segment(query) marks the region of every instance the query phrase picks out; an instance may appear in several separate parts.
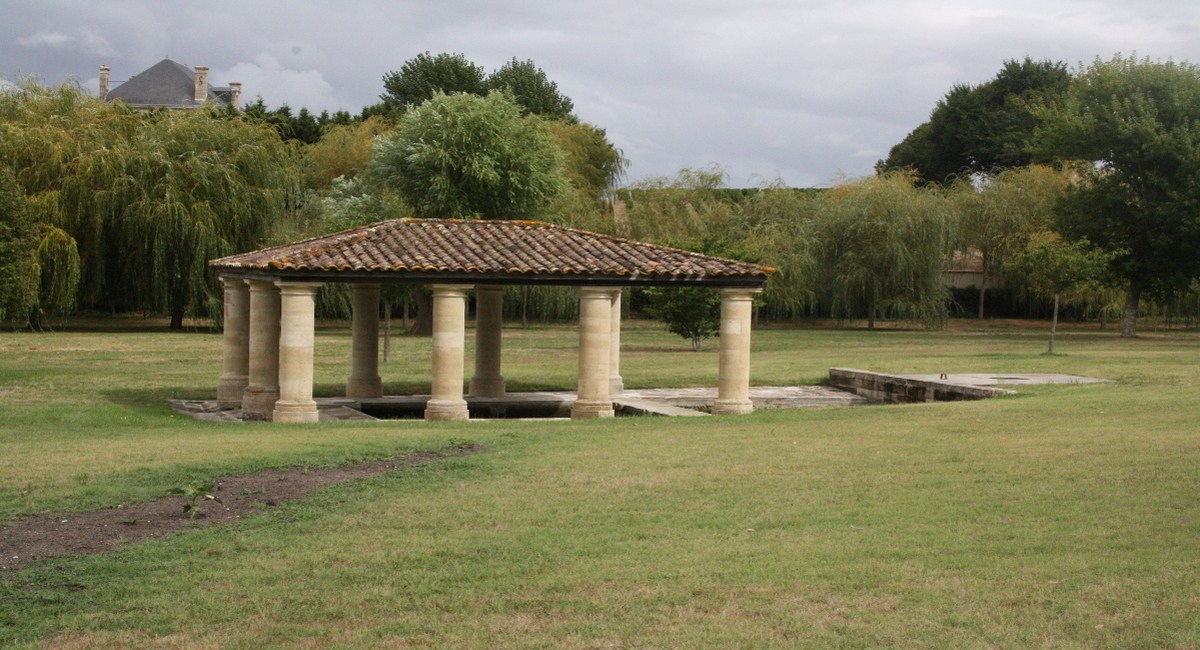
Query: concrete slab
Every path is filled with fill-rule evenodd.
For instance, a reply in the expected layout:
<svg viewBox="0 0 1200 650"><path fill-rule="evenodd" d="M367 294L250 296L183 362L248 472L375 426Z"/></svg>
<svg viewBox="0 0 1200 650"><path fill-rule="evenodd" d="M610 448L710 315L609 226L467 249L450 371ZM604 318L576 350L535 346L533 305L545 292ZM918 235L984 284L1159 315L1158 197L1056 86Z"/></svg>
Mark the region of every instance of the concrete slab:
<svg viewBox="0 0 1200 650"><path fill-rule="evenodd" d="M1049 373L1006 373L1002 374L980 373L957 373L944 375L934 374L915 374L897 375L905 378L929 381L940 381L944 383L966 386L998 386L1021 385L1054 384L1084 384L1110 382L1111 380L1091 377Z"/></svg>
<svg viewBox="0 0 1200 650"><path fill-rule="evenodd" d="M629 397L623 395L613 399L618 414L635 415L680 416L684 417L709 416L710 414L700 410L675 406L665 402L647 399Z"/></svg>

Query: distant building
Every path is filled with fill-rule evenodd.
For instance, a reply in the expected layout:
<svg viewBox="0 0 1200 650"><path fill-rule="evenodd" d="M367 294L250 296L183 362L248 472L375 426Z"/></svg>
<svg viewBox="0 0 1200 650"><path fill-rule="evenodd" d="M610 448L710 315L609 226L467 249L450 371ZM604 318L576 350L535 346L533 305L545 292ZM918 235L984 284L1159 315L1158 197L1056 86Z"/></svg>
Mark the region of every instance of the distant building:
<svg viewBox="0 0 1200 650"><path fill-rule="evenodd" d="M950 288L979 288L983 286L985 281L989 279L984 272L983 255L978 249L969 248L964 251L955 251L943 272L943 284Z"/></svg>
<svg viewBox="0 0 1200 650"><path fill-rule="evenodd" d="M135 108L146 109L158 108L179 109L193 109L215 101L236 108L240 108L241 83L233 82L224 87L210 86L208 80L208 67L197 66L194 70L169 59L163 60L110 90L110 67L102 64L99 69L99 96L107 101L120 100Z"/></svg>

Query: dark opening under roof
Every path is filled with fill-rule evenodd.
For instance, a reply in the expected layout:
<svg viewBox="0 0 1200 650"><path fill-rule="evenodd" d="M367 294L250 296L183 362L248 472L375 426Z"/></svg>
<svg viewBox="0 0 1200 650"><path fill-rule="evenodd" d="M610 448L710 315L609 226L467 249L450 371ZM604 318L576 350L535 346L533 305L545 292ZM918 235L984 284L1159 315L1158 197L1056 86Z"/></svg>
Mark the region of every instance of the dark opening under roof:
<svg viewBox="0 0 1200 650"><path fill-rule="evenodd" d="M213 260L208 265L222 274L251 278L323 281L361 281L484 284L561 284L648 285L692 284L716 287L760 287L776 269L768 267L534 221L413 219L387 221L290 244Z"/></svg>

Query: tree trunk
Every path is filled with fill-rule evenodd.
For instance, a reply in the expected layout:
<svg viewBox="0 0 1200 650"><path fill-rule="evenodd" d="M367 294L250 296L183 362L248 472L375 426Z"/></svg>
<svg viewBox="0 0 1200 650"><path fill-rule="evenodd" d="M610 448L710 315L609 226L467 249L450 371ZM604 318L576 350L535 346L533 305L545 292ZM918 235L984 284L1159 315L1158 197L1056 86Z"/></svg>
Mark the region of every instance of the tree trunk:
<svg viewBox="0 0 1200 650"><path fill-rule="evenodd" d="M385 300L383 304L385 317L384 337L382 357L384 363L389 362L392 318L392 312L390 300Z"/></svg>
<svg viewBox="0 0 1200 650"><path fill-rule="evenodd" d="M1140 292L1136 289L1131 287L1128 291L1123 313L1121 338L1128 338L1136 337L1136 324L1139 302L1140 304Z"/></svg>
<svg viewBox="0 0 1200 650"><path fill-rule="evenodd" d="M528 309L529 289L529 285L522 285L522 292L521 315L522 329L528 329Z"/></svg>
<svg viewBox="0 0 1200 650"><path fill-rule="evenodd" d="M985 317L985 302L987 287L986 279L981 282L979 290L979 295L977 319L982 321Z"/></svg>
<svg viewBox="0 0 1200 650"><path fill-rule="evenodd" d="M172 330L181 330L183 327L183 321L185 309L185 302L182 300L175 300L171 306L170 319L170 324L169 328Z"/></svg>
<svg viewBox="0 0 1200 650"><path fill-rule="evenodd" d="M429 295L422 289L418 289L413 292L416 313L413 319L412 326L409 332L415 334L432 334L433 319L432 308L432 302Z"/></svg>
<svg viewBox="0 0 1200 650"><path fill-rule="evenodd" d="M1052 323L1049 340L1048 350L1048 354L1053 355L1055 351L1054 347L1056 330L1058 319L1060 300L1060 294L1056 293L1054 296L1054 303Z"/></svg>

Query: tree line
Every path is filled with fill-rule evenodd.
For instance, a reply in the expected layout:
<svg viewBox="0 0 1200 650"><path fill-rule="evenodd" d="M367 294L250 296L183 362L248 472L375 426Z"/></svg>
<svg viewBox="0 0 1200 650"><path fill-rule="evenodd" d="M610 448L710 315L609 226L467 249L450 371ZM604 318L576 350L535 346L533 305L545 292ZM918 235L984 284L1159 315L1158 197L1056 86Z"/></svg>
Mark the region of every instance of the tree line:
<svg viewBox="0 0 1200 650"><path fill-rule="evenodd" d="M899 319L936 326L947 318L952 304L943 273L956 256L977 259L984 278L977 290L977 317L987 316L990 296L1014 288L1106 315L1121 303L1126 334L1133 334L1137 310L1149 303L1194 317L1200 267L1200 186L1192 182L1200 164L1200 72L1190 64L1116 57L1071 70L1055 61L1009 61L988 83L955 86L877 168L877 175L827 189L800 190L779 184L732 190L719 167L681 170L676 176L623 183L627 161L601 128L575 118L572 103L534 62L514 59L490 74L461 55L423 53L383 77L381 100L356 116L267 108L260 98L242 111L139 112L92 98L73 86L47 88L26 82L0 99L0 318L22 325L71 309L163 312L179 328L187 317L218 317L221 293L204 263L212 258L403 216L540 219L778 267L761 299L762 316L785 319L814 315L843 319ZM506 308L510 317L541 319L573 317L575 296L568 290L510 288ZM392 287L387 300L428 316L426 296L417 289ZM634 308L664 315L678 298L651 292L630 296ZM319 296L322 313L338 316L348 309L344 288L326 287Z"/></svg>

